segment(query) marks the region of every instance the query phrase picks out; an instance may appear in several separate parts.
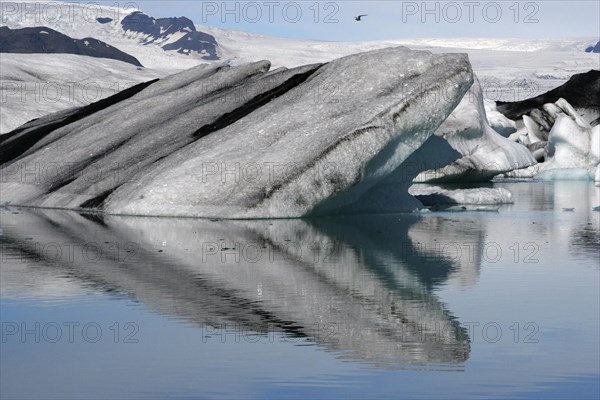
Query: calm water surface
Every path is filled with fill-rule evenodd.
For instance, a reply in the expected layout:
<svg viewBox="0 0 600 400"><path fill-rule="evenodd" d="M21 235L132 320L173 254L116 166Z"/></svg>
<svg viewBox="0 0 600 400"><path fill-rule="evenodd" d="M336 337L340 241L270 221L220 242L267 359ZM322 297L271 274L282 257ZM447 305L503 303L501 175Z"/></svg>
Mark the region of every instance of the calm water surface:
<svg viewBox="0 0 600 400"><path fill-rule="evenodd" d="M600 213L591 210L600 203L599 188L585 182L495 182L513 192L515 204L502 207L498 212L443 212L308 220L224 221L154 218L102 217L63 211L1 208L1 294L0 392L1 398L295 398L318 397L357 398L478 398L485 397L532 398L598 398L600 394L600 276Z"/></svg>

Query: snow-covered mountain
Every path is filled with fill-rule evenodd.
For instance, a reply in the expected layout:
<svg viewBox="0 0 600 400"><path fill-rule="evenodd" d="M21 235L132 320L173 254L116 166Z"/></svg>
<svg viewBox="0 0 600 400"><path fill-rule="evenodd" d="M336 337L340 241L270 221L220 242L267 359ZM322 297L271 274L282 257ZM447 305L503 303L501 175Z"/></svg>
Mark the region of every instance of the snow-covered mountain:
<svg viewBox="0 0 600 400"><path fill-rule="evenodd" d="M589 53L600 53L600 41L598 41L595 45L591 45L586 48L585 51Z"/></svg>
<svg viewBox="0 0 600 400"><path fill-rule="evenodd" d="M555 79L564 82L574 73L599 67L597 57L585 53L585 48L595 44L598 38L561 39L519 39L453 38L405 39L357 42L336 42L288 39L198 25L186 17L156 18L147 15L137 8L131 9L94 5L92 13L85 4L51 2L47 0L36 1L34 11L30 0L3 2L3 13L0 25L16 28L44 25L74 38L94 37L138 58L144 66L155 69L181 70L205 62L208 54L214 59L216 50L221 59L227 59L234 63L250 62L267 59L271 61L274 68L282 66L290 67L328 61L350 54L388 47L403 46L436 52L468 52L480 80L497 72L498 68L511 67L508 79ZM61 6L64 10L60 18L44 18L45 2ZM193 49L184 47L180 40L183 39L191 45L195 36L200 37L200 43L204 43L206 53L198 53ZM165 51L164 46L172 50Z"/></svg>
<svg viewBox="0 0 600 400"><path fill-rule="evenodd" d="M37 27L17 29L13 30L5 26L0 26L0 53L39 54L73 54L91 57L113 59L125 62L137 66L142 67L139 61L134 57L123 52L116 48L96 39L88 37L83 39L74 39L52 29L45 27Z"/></svg>
<svg viewBox="0 0 600 400"><path fill-rule="evenodd" d="M126 16L121 22L122 29L131 37L139 36L139 40L146 45L156 44L162 47L166 51L177 51L178 53L187 55L194 54L200 55L203 60L218 60L218 46L215 38L211 35L198 31L191 20L185 17L173 18L162 18L156 19L145 14L140 11L136 11Z"/></svg>
<svg viewBox="0 0 600 400"><path fill-rule="evenodd" d="M27 27L45 26L75 39L90 37L100 40L138 59L145 67L170 73L195 66L205 61L206 53L191 52L188 54L178 51L182 48L176 46L165 51L164 47L174 43L193 30L193 25L182 23L182 19L155 19L138 12L136 8L128 9L92 4L92 11L87 3L65 3L45 1L25 1L2 1L2 15L0 25L15 29ZM163 25L171 22L177 22L176 26L167 31Z"/></svg>

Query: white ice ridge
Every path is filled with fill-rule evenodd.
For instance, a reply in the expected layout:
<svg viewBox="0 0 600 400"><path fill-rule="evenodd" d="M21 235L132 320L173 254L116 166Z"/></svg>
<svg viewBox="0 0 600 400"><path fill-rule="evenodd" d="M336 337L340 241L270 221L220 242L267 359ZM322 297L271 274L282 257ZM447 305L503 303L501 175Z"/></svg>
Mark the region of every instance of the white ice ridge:
<svg viewBox="0 0 600 400"><path fill-rule="evenodd" d="M591 180L600 181L600 125L591 126L586 120L579 115L567 101L562 98L554 103L545 104L542 110L533 110L531 115L541 115L534 119L524 116L526 135L521 135L517 140L523 140L523 136L536 145L532 150L541 162L528 168L513 171L505 174L506 177L529 178L535 178L549 180ZM536 121L547 121L551 128L548 133L544 133L543 127Z"/></svg>
<svg viewBox="0 0 600 400"><path fill-rule="evenodd" d="M468 92L457 107L441 126L436 130L435 135L444 138L453 149L460 153L463 157L441 168L430 169L421 173L416 177L415 182L486 181L501 173L534 165L535 161L527 148L504 137L491 127L486 116L481 87L477 79ZM494 124L499 131L510 130L513 126L509 120L499 116L490 107L490 113L493 117Z"/></svg>
<svg viewBox="0 0 600 400"><path fill-rule="evenodd" d="M508 118L498 111L497 110L495 102L490 100L484 99L484 107L487 120L490 126L498 133L504 137L507 137L511 134L517 131L517 127L515 121Z"/></svg>
<svg viewBox="0 0 600 400"><path fill-rule="evenodd" d="M468 57L463 54L435 54L399 47L367 52L338 59L326 64L269 71L269 63L264 61L231 68L226 65L204 65L169 77L152 84L133 96L75 120L44 132L65 115L50 116L23 126L18 134L0 144L0 155L3 146L22 147L32 135L44 135L20 155L2 164L3 181L0 200L14 204L61 208L92 208L115 214L239 218L286 217L333 213L353 209L365 210L369 191L402 167L404 162L421 147L458 104L474 81ZM67 160L71 168L34 182L22 179L22 169L34 164L43 169L58 160ZM405 190L419 170L405 176L406 187L395 187L394 209L398 211L412 210L417 202Z"/></svg>

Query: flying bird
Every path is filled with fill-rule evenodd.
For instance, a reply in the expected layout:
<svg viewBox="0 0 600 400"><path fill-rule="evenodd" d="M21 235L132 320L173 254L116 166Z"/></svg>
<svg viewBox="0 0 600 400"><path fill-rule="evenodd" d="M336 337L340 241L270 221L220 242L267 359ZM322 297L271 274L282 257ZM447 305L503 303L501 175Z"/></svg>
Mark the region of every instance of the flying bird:
<svg viewBox="0 0 600 400"><path fill-rule="evenodd" d="M354 18L356 22L357 21L362 21L362 17L368 16L366 15L359 15Z"/></svg>

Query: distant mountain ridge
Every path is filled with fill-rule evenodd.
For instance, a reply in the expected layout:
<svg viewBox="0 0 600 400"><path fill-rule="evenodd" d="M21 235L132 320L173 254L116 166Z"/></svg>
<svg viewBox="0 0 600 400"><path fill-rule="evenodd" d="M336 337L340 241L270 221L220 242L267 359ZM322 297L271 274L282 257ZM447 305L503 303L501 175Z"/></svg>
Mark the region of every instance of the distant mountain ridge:
<svg viewBox="0 0 600 400"><path fill-rule="evenodd" d="M50 54L72 54L100 58L114 59L142 67L142 64L134 57L104 42L94 38L74 39L55 30L45 27L36 27L17 29L11 29L5 26L0 26L0 53L12 53L31 54L35 53Z"/></svg>
<svg viewBox="0 0 600 400"><path fill-rule="evenodd" d="M151 17L138 10L126 16L121 22L123 30L127 32L135 32L145 35L141 40L144 44L158 44L166 51L174 50L181 54L189 55L190 53L195 52L202 55L202 59L209 60L218 60L219 58L217 49L218 45L214 36L196 30L193 21L185 17L157 18ZM176 34L183 34L182 37L172 42L170 41Z"/></svg>
<svg viewBox="0 0 600 400"><path fill-rule="evenodd" d="M592 53L600 53L600 41L598 41L595 46L590 46L586 48L585 52Z"/></svg>
<svg viewBox="0 0 600 400"><path fill-rule="evenodd" d="M515 120L537 108L541 108L544 104L553 103L563 98L571 105L576 108L584 108L600 110L600 105L598 105L598 96L600 92L600 70L591 70L587 72L573 75L569 80L562 85L538 96L515 102L497 102L497 110L509 118Z"/></svg>

